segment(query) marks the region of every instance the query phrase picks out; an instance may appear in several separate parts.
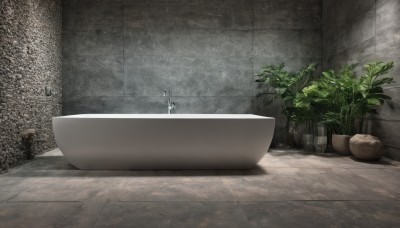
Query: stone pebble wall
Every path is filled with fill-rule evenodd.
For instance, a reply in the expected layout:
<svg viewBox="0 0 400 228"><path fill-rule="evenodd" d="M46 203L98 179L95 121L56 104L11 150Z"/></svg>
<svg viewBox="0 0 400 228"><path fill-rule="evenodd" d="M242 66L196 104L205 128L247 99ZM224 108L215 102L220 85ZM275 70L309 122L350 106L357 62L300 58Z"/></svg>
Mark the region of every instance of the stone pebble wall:
<svg viewBox="0 0 400 228"><path fill-rule="evenodd" d="M61 38L62 34L61 27L61 0L0 0L0 124L1 128L0 137L0 171L4 171L24 160L26 152L22 142L22 132L26 129L32 128L36 129L36 135L33 142L33 152L37 154L56 147L52 131L51 117L61 115L61 100L61 85L62 81L61 76L62 69ZM53 93L50 97L45 95L45 86L51 86Z"/></svg>

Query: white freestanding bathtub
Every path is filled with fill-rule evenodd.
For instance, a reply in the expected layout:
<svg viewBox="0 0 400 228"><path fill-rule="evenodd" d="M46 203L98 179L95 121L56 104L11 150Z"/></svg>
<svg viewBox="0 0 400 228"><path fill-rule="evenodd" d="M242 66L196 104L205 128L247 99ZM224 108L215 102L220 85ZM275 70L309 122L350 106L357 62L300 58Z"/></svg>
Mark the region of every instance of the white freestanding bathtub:
<svg viewBox="0 0 400 228"><path fill-rule="evenodd" d="M56 142L65 157L71 164L80 169L246 169L253 168L268 150L274 133L275 119L263 116L234 114L95 114L85 114L59 117L53 117L53 128Z"/></svg>

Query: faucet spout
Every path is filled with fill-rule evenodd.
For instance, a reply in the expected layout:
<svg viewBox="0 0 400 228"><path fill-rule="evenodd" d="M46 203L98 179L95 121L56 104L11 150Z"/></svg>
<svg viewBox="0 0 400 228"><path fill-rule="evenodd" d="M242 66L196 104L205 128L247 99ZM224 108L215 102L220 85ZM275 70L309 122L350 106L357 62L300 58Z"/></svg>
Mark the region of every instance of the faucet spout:
<svg viewBox="0 0 400 228"><path fill-rule="evenodd" d="M168 105L168 114L171 114L173 109L175 109L175 103L173 102L169 104Z"/></svg>
<svg viewBox="0 0 400 228"><path fill-rule="evenodd" d="M171 90L168 90L168 97L167 104L168 110L168 114L170 114L173 112L171 111L175 109L175 102L172 101L172 94ZM164 97L167 96L167 90L165 90L164 93Z"/></svg>

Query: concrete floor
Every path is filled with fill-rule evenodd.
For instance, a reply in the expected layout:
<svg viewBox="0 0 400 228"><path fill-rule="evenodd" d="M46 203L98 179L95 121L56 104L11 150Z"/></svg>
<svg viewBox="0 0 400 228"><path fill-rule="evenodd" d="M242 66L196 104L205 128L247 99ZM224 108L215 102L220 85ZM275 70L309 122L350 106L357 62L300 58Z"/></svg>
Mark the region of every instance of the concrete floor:
<svg viewBox="0 0 400 228"><path fill-rule="evenodd" d="M245 171L88 171L78 170L68 164L57 149L39 157L35 160L10 170L7 174L0 176L0 227L167 227L353 227L400 227L400 163L384 159L377 163L366 163L358 162L349 157L305 155L293 150L277 150L267 153L256 169Z"/></svg>

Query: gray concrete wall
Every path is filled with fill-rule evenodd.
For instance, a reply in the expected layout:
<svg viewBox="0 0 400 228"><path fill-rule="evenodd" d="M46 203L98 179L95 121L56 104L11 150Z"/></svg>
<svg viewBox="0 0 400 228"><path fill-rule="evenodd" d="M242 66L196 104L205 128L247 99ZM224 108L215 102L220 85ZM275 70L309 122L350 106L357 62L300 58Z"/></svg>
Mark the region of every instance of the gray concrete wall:
<svg viewBox="0 0 400 228"><path fill-rule="evenodd" d="M52 132L51 117L61 115L61 53L61 1L55 0L0 0L0 7L0 172L16 164L25 158L26 149L21 144L21 134L24 129L35 128L37 133L32 148L34 153L39 153L56 147ZM53 96L45 96L44 87L49 85L53 90Z"/></svg>
<svg viewBox="0 0 400 228"><path fill-rule="evenodd" d="M301 0L297 1L275 0L155 0L148 1L130 0L83 0L79 1L65 0L63 4L63 102L64 106L63 114L92 113L163 113L167 112L166 101L162 94L165 89L171 88L177 105L175 113L254 113L277 117L277 138L283 142L285 119L281 114L281 103L277 100L266 106L262 100L270 100L272 96L258 99L254 97L257 91L253 75L258 72L261 65L285 62L290 70L295 70L312 62L321 63L321 0Z"/></svg>
<svg viewBox="0 0 400 228"><path fill-rule="evenodd" d="M346 0L323 0L323 69L331 68L338 69L344 65L351 63L359 63L362 65L371 61L394 61L396 66L391 74L395 79L397 83L386 86L385 93L391 96L394 99L388 102L379 108L379 115L373 116L372 134L377 136L383 140L391 157L400 159L400 51L400 1L396 0L354 0L350 1Z"/></svg>

